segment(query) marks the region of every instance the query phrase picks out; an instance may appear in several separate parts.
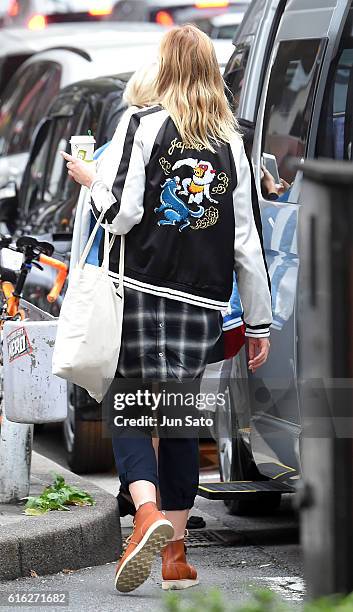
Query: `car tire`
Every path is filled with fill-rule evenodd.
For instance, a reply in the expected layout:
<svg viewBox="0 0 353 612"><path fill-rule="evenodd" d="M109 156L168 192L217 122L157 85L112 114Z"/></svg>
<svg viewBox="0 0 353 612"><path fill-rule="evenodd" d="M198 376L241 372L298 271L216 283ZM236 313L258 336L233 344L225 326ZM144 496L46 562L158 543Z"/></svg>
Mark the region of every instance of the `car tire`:
<svg viewBox="0 0 353 612"><path fill-rule="evenodd" d="M222 482L242 480L241 481L262 481L266 480L259 472L251 453L240 434L232 401L231 393L227 393L228 400L223 409L218 409L217 414L216 421L218 452L220 477ZM247 493L245 499L223 500L230 514L241 516L255 516L268 515L274 513L280 505L281 501L281 493L252 493L250 498Z"/></svg>
<svg viewBox="0 0 353 612"><path fill-rule="evenodd" d="M89 401L87 394L84 390L72 384L68 383L68 415L63 425L63 431L68 464L71 470L78 474L84 474L96 472L104 472L110 470L114 464L114 459L111 439L107 437L103 437L103 420L89 420L83 406L85 399Z"/></svg>

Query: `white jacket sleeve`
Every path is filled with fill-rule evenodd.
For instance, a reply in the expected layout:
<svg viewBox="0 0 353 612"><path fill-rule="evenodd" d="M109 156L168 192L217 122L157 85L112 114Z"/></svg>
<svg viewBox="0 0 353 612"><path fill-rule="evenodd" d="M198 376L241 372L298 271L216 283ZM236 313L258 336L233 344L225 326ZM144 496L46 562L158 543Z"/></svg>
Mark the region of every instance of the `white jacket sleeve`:
<svg viewBox="0 0 353 612"><path fill-rule="evenodd" d="M102 224L108 222L108 230L119 235L126 234L136 224L140 222L143 215L143 205L145 186L145 164L141 134L140 116L130 108L123 116L120 121L110 145L102 155L102 160L97 169L97 177L92 184L90 189L91 197L91 206L94 215L97 219L102 209L106 213Z"/></svg>
<svg viewBox="0 0 353 612"><path fill-rule="evenodd" d="M237 282L244 313L244 320L246 324L246 336L254 338L268 337L270 333L269 329L272 322L271 298L268 275L259 232L254 219L254 209L259 206L256 191L253 187L250 166L241 140L237 138L231 144L237 175L237 185L233 192L233 200L235 223L234 265L237 277Z"/></svg>

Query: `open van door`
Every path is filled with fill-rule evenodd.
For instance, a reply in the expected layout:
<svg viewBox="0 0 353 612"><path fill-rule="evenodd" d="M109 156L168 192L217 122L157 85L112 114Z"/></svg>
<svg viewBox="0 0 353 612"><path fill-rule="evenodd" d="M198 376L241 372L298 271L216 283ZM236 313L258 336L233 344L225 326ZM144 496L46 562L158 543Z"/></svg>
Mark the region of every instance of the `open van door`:
<svg viewBox="0 0 353 612"><path fill-rule="evenodd" d="M338 45L351 4L350 0L289 0L280 23L262 93L254 140L253 159L263 224L265 252L271 280L274 323L271 333L271 350L269 360L256 375L249 378L252 417L251 426L251 445L258 469L262 475L273 478L281 466L289 481L300 476L300 446L301 418L297 384L297 324L296 317L297 283L299 263L297 244L297 229L301 175L292 163L314 156L313 135L317 130L329 68Z"/></svg>
<svg viewBox="0 0 353 612"><path fill-rule="evenodd" d="M323 197L319 204L304 189L300 197L301 208L300 225L300 246L302 283L306 283L310 291L304 293L301 305L305 304L305 322L300 322L299 331L300 337L305 339L305 353L301 348L300 367L300 377L310 380L336 377L331 368L331 359L334 354L334 362L339 367L340 362L329 340L329 333L323 336L328 342L318 343L317 338L322 336L322 330L328 330L331 320L343 322L344 304L336 296L337 290L327 286L328 280L327 275L331 265L343 265L345 258L342 254L339 241L331 235L335 217L337 226L343 226L350 232L347 222L348 212L343 215L336 210L334 217L330 217ZM348 3L348 16L337 28L337 36L330 41L330 50L325 57L320 84L315 102L314 113L308 147L308 157L327 158L339 161L352 162L353 157L353 0ZM331 295L335 296L336 313L332 314ZM345 278L343 270L339 273L331 273L335 279ZM339 335L335 332L334 337L336 342ZM321 256L324 251L328 261ZM347 185L347 200L350 198Z"/></svg>
<svg viewBox="0 0 353 612"><path fill-rule="evenodd" d="M224 76L231 93L232 103L237 117L253 123L257 113L264 75L278 25L286 4L287 0L258 0L251 4L233 41L234 51L225 69Z"/></svg>

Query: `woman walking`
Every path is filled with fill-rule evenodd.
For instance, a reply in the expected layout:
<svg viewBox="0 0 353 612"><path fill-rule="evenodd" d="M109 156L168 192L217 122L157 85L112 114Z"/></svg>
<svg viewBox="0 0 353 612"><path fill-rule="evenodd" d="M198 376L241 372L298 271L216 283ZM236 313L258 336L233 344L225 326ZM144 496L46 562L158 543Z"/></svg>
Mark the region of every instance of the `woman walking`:
<svg viewBox="0 0 353 612"><path fill-rule="evenodd" d="M159 67L155 83L157 106L127 110L101 163L114 168L112 185L105 183L100 169L97 175L82 162L64 153L70 176L90 189L92 211L97 219L103 209L110 232L126 236L124 287L125 297L122 343L117 376L132 379L168 381L199 380L206 366L209 354L222 332L222 311L226 310L232 292L234 268L242 302L248 340L249 367L253 372L266 361L269 349L269 328L272 322L270 292L261 241L259 220L255 223L253 208L257 209L256 192L253 188L251 172L236 122L228 105L213 46L208 37L192 25L169 30L161 43ZM136 510L133 534L116 570L116 588L123 592L134 590L148 578L153 558L162 550L162 588L185 588L198 584L197 571L186 561L184 542L185 526L197 492L199 467L197 438L160 438L158 467L150 435L134 435L133 428L127 428L112 440L117 467L123 487L130 491ZM118 268L119 245L115 244L111 255L110 272L114 280ZM162 512L156 506L156 489L159 485Z"/></svg>

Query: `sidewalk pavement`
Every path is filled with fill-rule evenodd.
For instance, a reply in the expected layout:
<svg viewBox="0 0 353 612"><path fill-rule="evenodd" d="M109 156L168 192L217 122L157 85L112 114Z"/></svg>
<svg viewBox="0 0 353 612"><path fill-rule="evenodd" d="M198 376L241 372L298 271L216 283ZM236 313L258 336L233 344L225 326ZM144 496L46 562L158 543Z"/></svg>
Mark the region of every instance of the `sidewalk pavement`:
<svg viewBox="0 0 353 612"><path fill-rule="evenodd" d="M184 592L174 594L183 602L212 589L218 589L222 592L224 600L232 604L249 601L254 589L270 588L289 604L293 606L293 612L301 612L306 589L302 577L302 563L298 541L298 530L297 519L290 506L290 499L284 500L281 509L276 515L267 517L238 517L229 515L222 501L212 501L198 497L192 513L200 515L206 520L206 529L189 535L188 559L197 569L200 581L199 585ZM118 593L114 586L115 563L108 563L103 565L45 576L22 578L15 581L0 582L0 611L5 603L7 595L16 593L20 595L66 593L67 597L65 612L147 612L166 612L165 595L161 588L161 560L158 555L153 563L152 574L146 582L133 592L124 594ZM226 535L228 528L232 533L233 545L217 541L195 545L195 537L200 538L205 531ZM124 536L131 530L131 517L123 517L122 522ZM62 608L47 605L45 610L59 612ZM28 606L20 610L31 610ZM6 610L14 609L8 605Z"/></svg>
<svg viewBox="0 0 353 612"><path fill-rule="evenodd" d="M35 575L51 574L67 569L76 569L108 563L116 560L121 552L121 532L117 501L114 496L88 481L76 475L43 456L33 451L32 462L30 495L39 495L45 487L53 482L53 472L63 475L68 484L76 485L90 493L96 502L95 506L72 507L70 511L51 511L41 516L33 517L24 515L24 504L0 504L0 581Z"/></svg>

